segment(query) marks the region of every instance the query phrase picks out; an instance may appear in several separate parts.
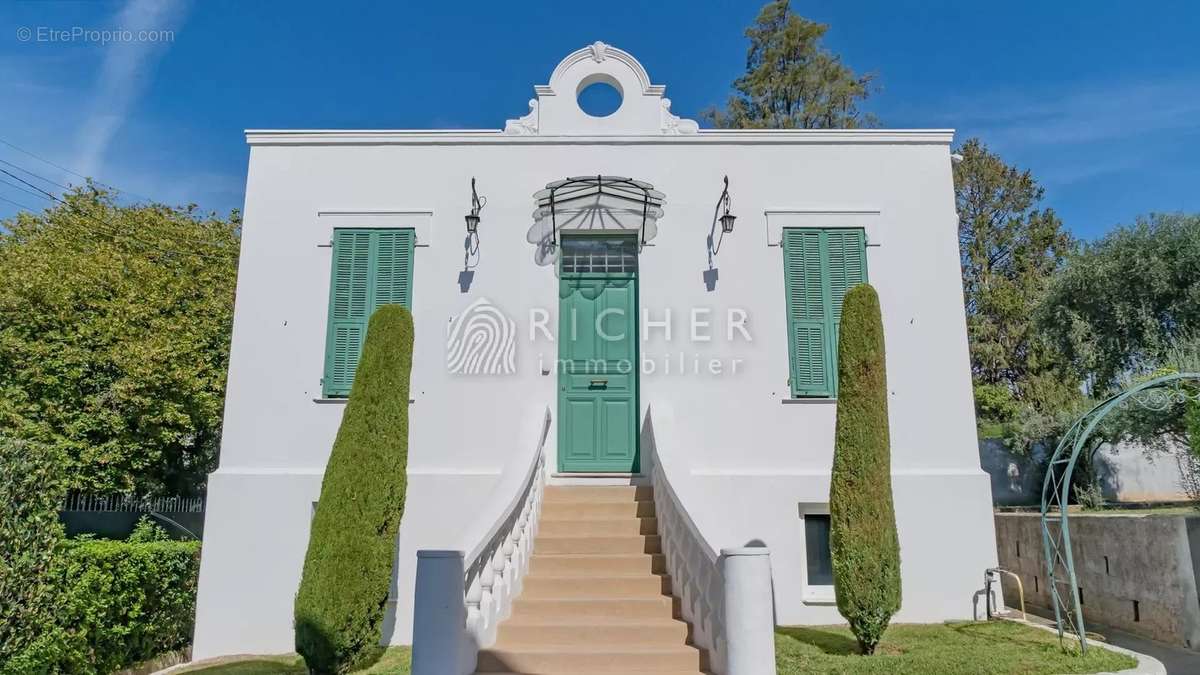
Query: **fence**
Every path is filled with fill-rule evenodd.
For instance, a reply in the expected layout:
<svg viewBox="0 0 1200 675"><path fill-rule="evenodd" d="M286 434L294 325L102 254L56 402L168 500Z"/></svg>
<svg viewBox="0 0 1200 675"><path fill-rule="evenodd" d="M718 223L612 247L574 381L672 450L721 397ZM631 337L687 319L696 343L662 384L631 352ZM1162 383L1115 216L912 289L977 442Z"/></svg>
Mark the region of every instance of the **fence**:
<svg viewBox="0 0 1200 675"><path fill-rule="evenodd" d="M95 495L80 493L71 493L64 501L60 516L68 535L91 534L101 537L119 539L128 536L136 524L146 514L174 535L190 538L191 533L200 538L203 533L205 498L201 496L188 497L178 496L146 497L140 498L128 495Z"/></svg>

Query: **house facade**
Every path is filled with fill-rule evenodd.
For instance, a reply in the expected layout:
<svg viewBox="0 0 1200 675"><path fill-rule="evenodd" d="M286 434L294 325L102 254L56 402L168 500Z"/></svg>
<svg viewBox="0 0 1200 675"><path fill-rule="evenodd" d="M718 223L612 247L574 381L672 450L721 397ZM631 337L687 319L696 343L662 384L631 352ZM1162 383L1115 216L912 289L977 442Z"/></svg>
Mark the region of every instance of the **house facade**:
<svg viewBox="0 0 1200 675"><path fill-rule="evenodd" d="M393 645L412 643L420 550L470 550L472 540L493 536L536 451L538 485L638 485L650 480L650 453L670 459L671 485L690 528L715 548L757 546L769 548L773 612L778 624L839 623L828 560L828 502L837 395L836 348L841 296L855 283L870 282L879 292L886 344L893 487L902 561L902 623L969 618L984 569L996 564L989 478L979 469L951 170L951 130L708 130L678 116L639 62L623 51L599 42L570 54L536 90L528 113L493 131L247 131L251 150L220 468L210 478L193 656L292 651L292 608L325 465L340 421L370 312L381 303L410 306L416 331L411 387L407 496L385 636ZM622 103L604 118L584 113L576 96L592 85L616 88Z"/></svg>

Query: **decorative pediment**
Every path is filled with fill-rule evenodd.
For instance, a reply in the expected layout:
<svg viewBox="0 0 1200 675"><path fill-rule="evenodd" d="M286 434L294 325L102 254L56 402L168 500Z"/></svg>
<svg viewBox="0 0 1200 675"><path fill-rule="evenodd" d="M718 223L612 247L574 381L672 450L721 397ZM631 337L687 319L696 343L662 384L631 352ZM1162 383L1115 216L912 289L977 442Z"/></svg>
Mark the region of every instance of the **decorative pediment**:
<svg viewBox="0 0 1200 675"><path fill-rule="evenodd" d="M670 100L664 97L665 86L652 84L644 67L627 52L601 42L596 42L569 55L559 63L552 73L548 84L535 86L536 98L529 101L530 112L521 118L506 121L505 133L513 135L666 135L695 134L699 125L693 120L680 118L670 112ZM578 95L584 89L596 83L604 83L614 88L621 95L621 104L614 113L601 117L591 116L579 106Z"/></svg>

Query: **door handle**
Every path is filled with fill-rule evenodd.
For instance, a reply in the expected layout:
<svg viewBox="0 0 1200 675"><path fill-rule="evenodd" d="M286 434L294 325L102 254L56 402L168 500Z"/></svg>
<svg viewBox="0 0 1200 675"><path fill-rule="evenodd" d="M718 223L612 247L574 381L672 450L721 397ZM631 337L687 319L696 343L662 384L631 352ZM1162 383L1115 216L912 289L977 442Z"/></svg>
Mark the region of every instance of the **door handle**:
<svg viewBox="0 0 1200 675"><path fill-rule="evenodd" d="M590 382L590 386L594 387L603 386L607 387L608 379L592 379Z"/></svg>

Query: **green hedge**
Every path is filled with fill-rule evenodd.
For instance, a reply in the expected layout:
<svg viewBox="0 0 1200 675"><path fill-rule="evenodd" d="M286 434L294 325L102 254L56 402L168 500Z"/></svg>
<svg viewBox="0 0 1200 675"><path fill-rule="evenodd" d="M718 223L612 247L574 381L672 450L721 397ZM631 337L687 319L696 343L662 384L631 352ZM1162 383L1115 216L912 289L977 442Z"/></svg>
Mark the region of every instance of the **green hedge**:
<svg viewBox="0 0 1200 675"><path fill-rule="evenodd" d="M324 476L320 498L312 525L302 578L295 604L295 645L313 674L347 673L352 667L374 653L381 641L381 626L390 586L398 529L403 513L406 484L409 390L413 343L413 324L410 312L399 305L385 305L372 315L355 379Z"/></svg>
<svg viewBox="0 0 1200 675"><path fill-rule="evenodd" d="M57 609L55 589L49 582L55 558L63 539L63 529L57 516L66 490L64 454L50 446L20 441L0 436L0 672L19 672L14 667L28 669L24 664L36 664L45 660L40 654L53 647L53 637L47 634L47 627L52 625Z"/></svg>
<svg viewBox="0 0 1200 675"><path fill-rule="evenodd" d="M199 542L65 540L57 515L65 495L64 456L54 448L0 437L0 675L38 675L54 673L105 675L168 651L179 650L191 643L199 559ZM137 534L142 539L160 539L161 529L141 525Z"/></svg>
<svg viewBox="0 0 1200 675"><path fill-rule="evenodd" d="M79 638L73 643L86 664L79 672L108 673L164 653L184 648L192 642L200 551L200 542L167 541L139 543L115 541L91 541L67 544L60 567L63 610L71 620L67 630Z"/></svg>
<svg viewBox="0 0 1200 675"><path fill-rule="evenodd" d="M39 627L36 646L0 669L6 675L61 672L88 675L104 675L164 653L185 648L192 641L200 542L161 541L142 543L99 540L64 542L57 551L45 584L54 591L55 611L52 618Z"/></svg>
<svg viewBox="0 0 1200 675"><path fill-rule="evenodd" d="M900 559L891 487L889 429L884 340L878 296L871 286L864 284L850 288L843 301L838 350L838 374L839 380L835 442L830 495L831 549L837 607L852 629L864 654L873 653L901 601Z"/></svg>

